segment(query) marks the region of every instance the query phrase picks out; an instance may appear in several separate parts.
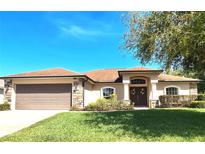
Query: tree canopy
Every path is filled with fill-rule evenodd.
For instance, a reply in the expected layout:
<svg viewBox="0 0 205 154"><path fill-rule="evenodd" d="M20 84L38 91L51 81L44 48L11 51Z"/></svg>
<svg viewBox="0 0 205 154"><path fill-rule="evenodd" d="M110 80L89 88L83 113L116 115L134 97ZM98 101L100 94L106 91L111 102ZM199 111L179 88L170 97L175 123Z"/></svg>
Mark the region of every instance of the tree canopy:
<svg viewBox="0 0 205 154"><path fill-rule="evenodd" d="M174 68L175 69L181 68L186 72L193 72L198 75L205 74L205 12L131 12L126 15L124 19L125 23L128 27L128 31L124 35L124 40L123 47L133 54L136 58L140 59L142 64L145 64L149 62L156 62L161 64L166 69Z"/></svg>

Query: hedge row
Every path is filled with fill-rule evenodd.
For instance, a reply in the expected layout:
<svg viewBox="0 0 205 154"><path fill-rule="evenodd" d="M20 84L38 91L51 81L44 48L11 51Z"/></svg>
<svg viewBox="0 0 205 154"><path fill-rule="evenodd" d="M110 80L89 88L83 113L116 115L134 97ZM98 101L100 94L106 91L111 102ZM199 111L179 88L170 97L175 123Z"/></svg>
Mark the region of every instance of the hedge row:
<svg viewBox="0 0 205 154"><path fill-rule="evenodd" d="M192 101L192 104L191 102L190 107L195 108L205 108L205 100L203 101L204 100L200 101Z"/></svg>
<svg viewBox="0 0 205 154"><path fill-rule="evenodd" d="M205 94L201 94L199 95L163 95L159 96L160 103L161 103L160 107L203 107L205 103Z"/></svg>

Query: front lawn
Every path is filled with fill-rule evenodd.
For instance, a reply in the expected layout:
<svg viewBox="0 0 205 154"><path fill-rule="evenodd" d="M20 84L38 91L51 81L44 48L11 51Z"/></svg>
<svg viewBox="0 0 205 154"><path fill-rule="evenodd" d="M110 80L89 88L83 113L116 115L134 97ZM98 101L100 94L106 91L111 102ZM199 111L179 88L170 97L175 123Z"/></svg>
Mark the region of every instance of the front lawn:
<svg viewBox="0 0 205 154"><path fill-rule="evenodd" d="M31 126L20 131L4 137L0 139L0 141L69 141L115 141L205 141L205 109L156 109L152 110L125 111L111 112L105 112L101 113L97 112L82 113L78 112L67 112L59 114L37 123Z"/></svg>

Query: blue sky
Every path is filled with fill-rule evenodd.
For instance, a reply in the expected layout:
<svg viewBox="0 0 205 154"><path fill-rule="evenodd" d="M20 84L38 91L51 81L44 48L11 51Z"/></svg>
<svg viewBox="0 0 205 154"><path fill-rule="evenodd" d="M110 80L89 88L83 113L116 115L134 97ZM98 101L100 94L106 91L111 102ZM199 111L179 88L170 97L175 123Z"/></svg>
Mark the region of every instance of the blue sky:
<svg viewBox="0 0 205 154"><path fill-rule="evenodd" d="M122 42L122 36L126 29L122 22L122 17L123 12L0 12L0 76L11 74L57 67L61 67L79 72L84 72L95 69L108 68L118 68L142 66L139 61L135 59L125 51L123 51L119 48ZM157 64L147 65L145 67L160 68Z"/></svg>

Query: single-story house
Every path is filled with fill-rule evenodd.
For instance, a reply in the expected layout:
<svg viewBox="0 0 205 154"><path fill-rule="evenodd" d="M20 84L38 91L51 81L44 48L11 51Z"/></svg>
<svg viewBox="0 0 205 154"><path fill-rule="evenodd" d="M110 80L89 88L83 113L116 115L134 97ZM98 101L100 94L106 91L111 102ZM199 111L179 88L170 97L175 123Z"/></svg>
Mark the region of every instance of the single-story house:
<svg viewBox="0 0 205 154"><path fill-rule="evenodd" d="M150 107L150 103L158 101L160 95L193 95L197 94L197 87L198 79L187 78L178 76L168 75L164 73L162 69L153 69L141 67L134 67L136 68L116 69L107 69L95 70L84 73L79 73L61 68L57 68L24 73L0 77L5 80L5 84L9 91L11 107L12 110L37 109L68 109L73 105L85 106L91 102L95 101L99 98L109 98L111 94L116 94L118 99L130 102L136 106Z"/></svg>

